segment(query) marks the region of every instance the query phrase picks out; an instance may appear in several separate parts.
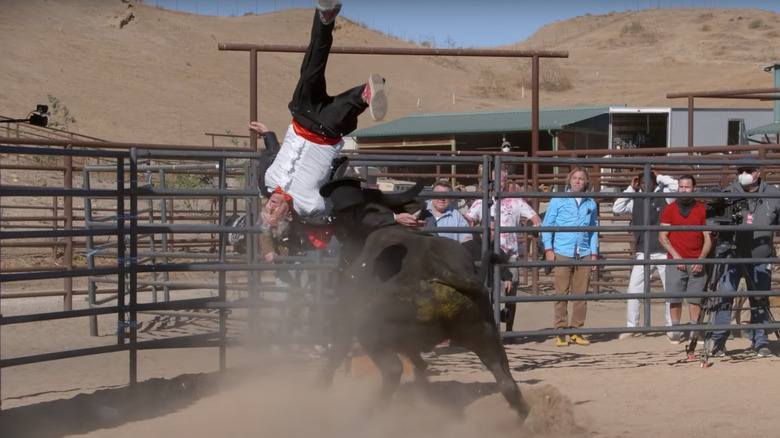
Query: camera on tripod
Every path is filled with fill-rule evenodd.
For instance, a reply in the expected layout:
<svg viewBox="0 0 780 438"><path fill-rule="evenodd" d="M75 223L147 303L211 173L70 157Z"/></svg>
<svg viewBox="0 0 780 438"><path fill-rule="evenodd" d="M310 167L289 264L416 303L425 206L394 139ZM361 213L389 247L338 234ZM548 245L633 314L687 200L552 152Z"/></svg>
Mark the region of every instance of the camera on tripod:
<svg viewBox="0 0 780 438"><path fill-rule="evenodd" d="M740 225L745 221L744 212L749 210L747 198L715 198L705 202L707 223L718 225ZM729 242L733 243L734 231L723 231L713 230L712 235L716 243Z"/></svg>

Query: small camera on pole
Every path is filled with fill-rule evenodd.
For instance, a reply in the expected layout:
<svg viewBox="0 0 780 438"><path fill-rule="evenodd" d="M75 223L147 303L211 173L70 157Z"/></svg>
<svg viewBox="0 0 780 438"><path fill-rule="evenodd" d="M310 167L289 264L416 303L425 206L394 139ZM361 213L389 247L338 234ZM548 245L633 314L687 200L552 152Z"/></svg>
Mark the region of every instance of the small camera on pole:
<svg viewBox="0 0 780 438"><path fill-rule="evenodd" d="M28 123L35 126L46 127L48 123L48 105L38 104L35 110L30 112L28 118L24 119L6 119L0 120L0 123Z"/></svg>
<svg viewBox="0 0 780 438"><path fill-rule="evenodd" d="M46 127L48 123L48 105L38 104L35 111L31 113L29 120L30 124L35 126Z"/></svg>

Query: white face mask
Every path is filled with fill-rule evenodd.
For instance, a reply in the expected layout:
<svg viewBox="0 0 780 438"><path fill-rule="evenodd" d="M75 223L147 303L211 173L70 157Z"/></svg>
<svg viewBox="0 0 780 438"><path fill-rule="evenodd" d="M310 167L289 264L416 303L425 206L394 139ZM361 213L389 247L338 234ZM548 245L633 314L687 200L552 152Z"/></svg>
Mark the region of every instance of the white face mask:
<svg viewBox="0 0 780 438"><path fill-rule="evenodd" d="M738 176L738 182L743 186L748 186L753 185L755 181L752 174L750 173L744 172Z"/></svg>

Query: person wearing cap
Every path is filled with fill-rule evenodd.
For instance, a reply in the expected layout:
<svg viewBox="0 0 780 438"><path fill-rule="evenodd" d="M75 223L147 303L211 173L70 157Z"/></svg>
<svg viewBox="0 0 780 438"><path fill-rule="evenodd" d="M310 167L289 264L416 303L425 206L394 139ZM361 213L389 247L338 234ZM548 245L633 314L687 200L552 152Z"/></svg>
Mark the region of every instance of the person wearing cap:
<svg viewBox="0 0 780 438"><path fill-rule="evenodd" d="M387 100L384 88L384 78L377 74L370 75L368 82L352 88L336 96L329 96L326 91L325 71L332 43L335 20L342 6L339 0L318 0L313 19L310 42L304 56L297 85L288 106L293 118L280 148L276 135L260 122L254 121L249 124L249 129L264 139L266 147L260 158L259 184L262 194L269 198L261 213L262 222L269 228L275 228L283 233L291 220L312 224L327 223L328 209L324 199L317 193L321 186L331 178L334 171L341 163L338 156L344 145L343 137L356 129L358 116L368 109L374 121L383 120L387 110Z"/></svg>
<svg viewBox="0 0 780 438"><path fill-rule="evenodd" d="M734 233L734 257L741 258L768 258L776 256L773 240L774 231L768 230L751 230L750 227L765 227L780 224L780 189L761 180L761 169L758 161L751 157L742 158L736 168L736 178L723 192L733 193L732 201L737 200L744 206L739 213L741 217L741 230ZM767 261L742 265L727 264L723 274L718 281L718 292L736 292L740 280L746 275L752 279L753 290L764 291L771 290L771 270ZM750 324L764 324L770 322L769 314L768 297L749 297L750 309ZM752 344L752 350L760 357L768 357L772 355L766 330L749 330L748 336ZM733 297L724 297L715 313L714 324L726 325L730 323L732 310ZM722 357L726 355L726 341L728 337L728 330L713 331L712 337L714 357ZM755 198L750 194L771 194L778 197Z"/></svg>
<svg viewBox="0 0 780 438"><path fill-rule="evenodd" d="M664 198L635 199L626 197L614 199L613 212L616 216L625 215L632 215L632 225L637 226L645 225L645 212L647 211L649 220L647 225L659 225L661 214L670 201ZM635 231L635 260L666 260L667 252L659 242L657 230L647 233L643 231ZM677 191L678 183L673 177L660 174L655 169L651 170L649 189L655 192L671 193ZM645 289L645 265L637 264L632 267L628 284L627 293L643 293ZM630 328L638 326L640 317L640 300L628 299L626 313L626 326ZM631 183L623 192L627 193L647 192L648 185L643 172L632 178ZM653 270L657 270L665 290L665 274L666 264L650 264L650 276ZM666 304L666 325L671 326L671 320L669 304ZM634 337L635 333L620 333L619 339ZM649 252L646 258L645 249L645 242L649 243Z"/></svg>

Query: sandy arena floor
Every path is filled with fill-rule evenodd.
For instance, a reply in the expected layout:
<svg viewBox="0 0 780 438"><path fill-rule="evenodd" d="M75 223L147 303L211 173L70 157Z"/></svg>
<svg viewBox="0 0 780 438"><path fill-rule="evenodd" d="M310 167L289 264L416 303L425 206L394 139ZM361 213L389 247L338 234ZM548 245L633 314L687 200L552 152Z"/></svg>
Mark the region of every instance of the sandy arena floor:
<svg viewBox="0 0 780 438"><path fill-rule="evenodd" d="M701 369L697 361L687 362L683 345L670 345L664 336L656 335L619 340L612 336L593 336L591 346L556 348L551 339L531 339L506 347L515 378L534 409L524 427L520 427L488 372L482 370L475 355L455 350L430 358L430 387L425 391L408 377L388 408L378 411L370 409L379 386L379 376L357 377L339 372L333 386L324 392L313 389L313 374L322 364L322 359L311 359L304 352L274 353L240 346L228 350L228 372L218 375L218 350L207 348L140 351L138 392L128 391L128 354L114 353L2 369L2 413L0 417L0 437L110 436L117 438L140 436L195 437L231 436L316 437L367 436L382 438L443 436L467 438L480 434L495 437L535 436L618 437L654 436L718 437L735 436L771 436L777 432L772 407L780 402L779 385L772 375L780 358L758 358L747 352L748 340L738 338L729 342L730 357L712 360L709 369ZM87 320L74 320L6 326L2 333L3 358L66 348L111 344L111 320L101 321L101 336L89 338ZM549 328L552 316L551 302L521 304L517 317L517 328ZM587 326L619 326L624 318L624 305L616 302L590 302ZM209 322L175 320L156 317L157 336L207 331ZM6 315L29 305L13 300L3 304ZM661 305L653 306L653 318L661 319ZM772 351L779 352L772 336Z"/></svg>

